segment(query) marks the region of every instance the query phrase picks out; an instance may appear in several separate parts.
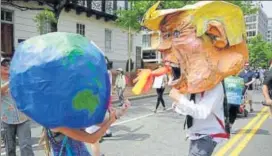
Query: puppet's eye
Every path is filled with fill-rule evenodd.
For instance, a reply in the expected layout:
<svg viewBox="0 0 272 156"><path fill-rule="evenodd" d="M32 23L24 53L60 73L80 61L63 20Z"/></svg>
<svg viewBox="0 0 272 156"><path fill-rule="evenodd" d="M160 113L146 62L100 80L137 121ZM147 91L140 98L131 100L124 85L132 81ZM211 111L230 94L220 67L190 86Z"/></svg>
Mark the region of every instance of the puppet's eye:
<svg viewBox="0 0 272 156"><path fill-rule="evenodd" d="M180 35L181 34L180 31L176 30L175 30L173 34L175 38L178 38Z"/></svg>
<svg viewBox="0 0 272 156"><path fill-rule="evenodd" d="M163 39L168 39L171 35L171 33L166 33L163 35Z"/></svg>

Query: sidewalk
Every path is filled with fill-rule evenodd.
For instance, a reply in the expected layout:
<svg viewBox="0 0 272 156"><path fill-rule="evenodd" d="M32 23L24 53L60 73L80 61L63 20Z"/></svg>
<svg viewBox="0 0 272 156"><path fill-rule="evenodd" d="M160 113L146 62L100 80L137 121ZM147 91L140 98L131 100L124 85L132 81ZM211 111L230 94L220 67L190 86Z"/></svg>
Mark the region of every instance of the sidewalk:
<svg viewBox="0 0 272 156"><path fill-rule="evenodd" d="M152 88L149 92L142 94L138 95L134 95L132 92L132 87L128 87L126 89L125 88L124 97L130 99L128 100L133 100L143 98L155 96L157 95L156 90ZM118 97L116 92L113 92L112 101L113 105L115 103L118 103ZM170 89L168 86L165 90L164 94L168 94L170 90Z"/></svg>

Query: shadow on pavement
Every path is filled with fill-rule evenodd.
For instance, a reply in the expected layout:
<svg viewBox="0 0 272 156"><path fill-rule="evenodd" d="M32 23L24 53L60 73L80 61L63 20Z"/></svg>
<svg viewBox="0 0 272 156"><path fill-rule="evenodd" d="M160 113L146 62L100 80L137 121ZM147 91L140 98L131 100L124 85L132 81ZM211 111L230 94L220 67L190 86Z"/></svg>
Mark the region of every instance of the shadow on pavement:
<svg viewBox="0 0 272 156"><path fill-rule="evenodd" d="M135 141L143 141L149 138L150 138L150 134L146 134L134 133L125 133L127 134L113 135L113 137L105 139L105 141L120 141L118 140L122 141L124 140Z"/></svg>
<svg viewBox="0 0 272 156"><path fill-rule="evenodd" d="M138 141L142 141L147 139L150 138L150 135L148 134L134 133L136 132L143 128L144 126L142 125L134 129L131 129L130 127L123 125L116 125L112 127L113 137L109 138L104 138L105 140L110 141L127 140ZM123 131L127 133L123 134L118 134L116 135L114 134L120 131Z"/></svg>
<svg viewBox="0 0 272 156"><path fill-rule="evenodd" d="M123 131L127 132L132 133L136 132L144 127L143 125L139 126L139 127L132 130L130 127L123 125L116 125L111 128L111 129L113 133L115 133L119 131Z"/></svg>
<svg viewBox="0 0 272 156"><path fill-rule="evenodd" d="M254 134L261 135L271 135L269 131L267 130L260 129ZM249 129L243 134L252 134L252 130L254 129ZM243 129L238 129L240 130L237 130L233 132L232 133L232 134L236 134L241 130Z"/></svg>
<svg viewBox="0 0 272 156"><path fill-rule="evenodd" d="M33 146L34 144L38 144L40 139L40 137L33 137L31 138L32 142Z"/></svg>

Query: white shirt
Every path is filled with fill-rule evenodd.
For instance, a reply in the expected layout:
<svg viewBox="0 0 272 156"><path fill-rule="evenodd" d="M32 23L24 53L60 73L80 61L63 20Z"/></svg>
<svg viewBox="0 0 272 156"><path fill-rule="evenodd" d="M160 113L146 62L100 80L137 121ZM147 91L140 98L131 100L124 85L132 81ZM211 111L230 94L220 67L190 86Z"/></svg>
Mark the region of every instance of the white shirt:
<svg viewBox="0 0 272 156"><path fill-rule="evenodd" d="M96 125L92 125L92 126L86 128L85 131L90 134L92 134L99 130L100 128L100 127Z"/></svg>
<svg viewBox="0 0 272 156"><path fill-rule="evenodd" d="M164 89L165 85L165 82L167 82L167 77L165 73L164 75L158 76L156 76L154 80L153 85L152 87L155 88L162 88L163 87Z"/></svg>
<svg viewBox="0 0 272 156"><path fill-rule="evenodd" d="M116 80L115 85L118 89L119 88L125 89L126 85L126 82L125 75L118 74Z"/></svg>
<svg viewBox="0 0 272 156"><path fill-rule="evenodd" d="M111 88L112 86L112 74L110 70L108 70L108 72ZM112 89L110 94L111 96L112 94Z"/></svg>
<svg viewBox="0 0 272 156"><path fill-rule="evenodd" d="M196 104L192 101L189 100L186 96L182 95L181 96L179 100L178 104L176 104L175 111L183 115L189 115L193 117L193 125L192 127L188 129L188 138L191 140L195 140L208 135L221 133L225 133L225 129L223 129L219 123L216 118L216 115L225 125L224 120L224 111L223 107L224 95L223 87L221 83L220 83L212 89L208 91L206 91L201 98L201 94L196 94L195 100ZM214 141L219 142L225 140L224 138L214 138ZM195 134L205 134L199 136L193 135Z"/></svg>

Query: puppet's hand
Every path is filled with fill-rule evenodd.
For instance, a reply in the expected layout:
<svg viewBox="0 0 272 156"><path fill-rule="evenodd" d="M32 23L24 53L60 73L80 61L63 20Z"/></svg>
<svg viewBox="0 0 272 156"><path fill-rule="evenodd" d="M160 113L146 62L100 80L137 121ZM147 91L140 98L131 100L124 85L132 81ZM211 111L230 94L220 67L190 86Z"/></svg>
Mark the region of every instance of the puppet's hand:
<svg viewBox="0 0 272 156"><path fill-rule="evenodd" d="M154 80L154 76L152 75L152 71L149 69L142 69L138 74L137 78L134 81L133 79L133 83L135 83L137 84L133 87L132 92L137 95L141 94L142 93L146 92L150 89L152 85Z"/></svg>
<svg viewBox="0 0 272 156"><path fill-rule="evenodd" d="M179 90L178 90L174 88L172 88L169 94L169 95L174 101L178 102L179 100L182 96L182 94L180 94Z"/></svg>

